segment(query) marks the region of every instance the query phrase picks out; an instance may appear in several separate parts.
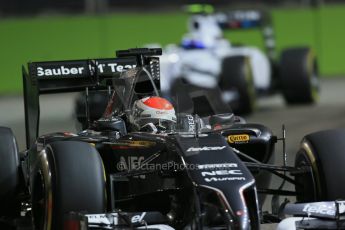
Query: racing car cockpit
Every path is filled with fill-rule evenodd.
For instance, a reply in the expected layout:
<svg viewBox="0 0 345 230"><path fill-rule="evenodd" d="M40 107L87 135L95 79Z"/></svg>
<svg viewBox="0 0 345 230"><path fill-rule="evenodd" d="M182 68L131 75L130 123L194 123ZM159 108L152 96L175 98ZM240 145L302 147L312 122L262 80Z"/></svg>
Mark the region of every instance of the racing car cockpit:
<svg viewBox="0 0 345 230"><path fill-rule="evenodd" d="M150 73L150 66L145 65L127 71L123 71L118 78L112 80L112 84L113 92L109 92L109 100L106 109L101 118L97 120L91 125L90 129L99 129L100 126L102 130L117 130L123 135L128 132L125 130L134 131L141 131L157 133L164 132L171 132L175 129L176 119L175 110L170 102L159 95L159 85L156 84L160 80Z"/></svg>

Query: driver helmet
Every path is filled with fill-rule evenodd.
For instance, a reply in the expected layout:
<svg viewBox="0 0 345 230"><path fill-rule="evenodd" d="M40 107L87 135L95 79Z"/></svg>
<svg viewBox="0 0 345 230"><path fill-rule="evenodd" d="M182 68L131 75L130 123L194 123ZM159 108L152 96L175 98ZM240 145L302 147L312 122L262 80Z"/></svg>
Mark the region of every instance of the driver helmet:
<svg viewBox="0 0 345 230"><path fill-rule="evenodd" d="M203 49L212 48L216 47L218 42L223 36L222 31L217 21L214 16L210 15L194 15L189 21L188 28L189 32L182 40L181 46L185 49Z"/></svg>
<svg viewBox="0 0 345 230"><path fill-rule="evenodd" d="M167 100L163 98L155 96L149 96L151 97L146 97L135 101L133 105L131 120L131 123L139 130L143 130L146 126L155 127L157 131L168 131L173 129L176 123L176 116L174 108L172 104Z"/></svg>

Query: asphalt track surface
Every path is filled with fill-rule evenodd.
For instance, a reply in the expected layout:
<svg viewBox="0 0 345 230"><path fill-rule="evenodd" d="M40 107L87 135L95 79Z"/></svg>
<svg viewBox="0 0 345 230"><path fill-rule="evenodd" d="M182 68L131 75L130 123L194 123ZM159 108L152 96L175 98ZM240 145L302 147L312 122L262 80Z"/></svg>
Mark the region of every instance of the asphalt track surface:
<svg viewBox="0 0 345 230"><path fill-rule="evenodd" d="M246 118L248 122L258 123L263 124L271 129L277 136L281 136L281 127L284 123L287 130L286 146L286 150L288 154L288 164L293 165L294 160L294 156L304 135L313 132L326 129L345 128L345 78L332 78L321 80L321 90L319 103L311 106L286 106L282 97L278 95L266 98L260 98L258 101L258 107L256 113ZM75 94L59 94L57 95L47 95L41 96L41 119L40 134L56 131L76 131L75 120L73 117L73 105ZM25 150L25 138L24 111L23 99L21 97L7 96L2 96L0 99L0 126L11 127L16 136L20 150ZM282 144L278 143L276 150L276 164L282 164ZM278 178L272 177L271 188L277 188L281 182ZM270 196L264 206L267 210L270 206ZM292 189L293 187L287 184L286 189ZM272 229L273 227L265 228L266 229Z"/></svg>

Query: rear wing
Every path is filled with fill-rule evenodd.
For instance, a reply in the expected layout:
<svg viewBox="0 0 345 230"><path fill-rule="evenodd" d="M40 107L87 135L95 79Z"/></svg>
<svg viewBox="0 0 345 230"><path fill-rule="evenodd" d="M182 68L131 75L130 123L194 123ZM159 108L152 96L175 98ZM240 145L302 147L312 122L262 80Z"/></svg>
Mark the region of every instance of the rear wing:
<svg viewBox="0 0 345 230"><path fill-rule="evenodd" d="M263 10L245 9L247 10L235 10L229 11L225 13L216 13L215 16L218 23L220 27L224 30L241 30L256 29L260 29L264 40L264 44L267 50L269 57L274 58L275 56L275 40L274 33L271 16L269 13Z"/></svg>
<svg viewBox="0 0 345 230"><path fill-rule="evenodd" d="M259 10L256 10L248 9L246 10L235 10L229 11L225 13L217 13L216 16L220 26L224 29L245 29L260 28L268 25L271 24L271 20L270 16L267 12Z"/></svg>
<svg viewBox="0 0 345 230"><path fill-rule="evenodd" d="M23 65L22 69L23 85L26 134L26 141L28 149L33 146L38 136L39 126L40 110L39 95L44 94L74 92L79 92L90 89L95 90L101 90L109 87L106 83L107 79L112 79L120 76L121 72L134 68L137 66L150 65L150 70L152 75L159 80L159 58L150 56L157 56L161 54L161 49L132 49L118 52L118 58L96 59L61 61L37 62L32 62L28 63L27 70Z"/></svg>
<svg viewBox="0 0 345 230"><path fill-rule="evenodd" d="M98 88L103 79L118 76L122 71L136 67L137 63L135 58L128 58L123 58L98 59L88 60L65 61L47 62L36 62L28 63L29 77L31 81L36 81L39 94L71 92L77 92L83 90L87 87Z"/></svg>

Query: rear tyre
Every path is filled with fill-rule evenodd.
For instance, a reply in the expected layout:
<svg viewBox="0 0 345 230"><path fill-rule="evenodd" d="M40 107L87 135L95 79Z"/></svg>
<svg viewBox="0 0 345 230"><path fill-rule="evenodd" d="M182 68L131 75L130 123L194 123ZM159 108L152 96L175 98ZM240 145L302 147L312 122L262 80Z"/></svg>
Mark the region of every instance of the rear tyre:
<svg viewBox="0 0 345 230"><path fill-rule="evenodd" d="M310 48L291 48L283 51L281 56L280 63L280 75L282 91L286 102L289 104L310 104L314 103L318 100L319 86L319 82L317 62L316 56Z"/></svg>
<svg viewBox="0 0 345 230"><path fill-rule="evenodd" d="M108 93L105 91L91 91L89 94L88 99L89 103L90 121L92 122L99 119L103 114L106 108L108 101ZM75 113L77 120L81 125L82 130L88 128L86 113L86 102L85 93L80 93L77 98L75 102Z"/></svg>
<svg viewBox="0 0 345 230"><path fill-rule="evenodd" d="M309 173L296 174L296 179L300 186L296 186L296 190L299 194L297 197L297 201L303 202L314 201L324 201L341 199L345 199L345 188L343 184L345 180L345 166L344 168L345 156L344 152L345 146L345 130L329 130L313 133L305 136L301 143L301 146L296 156L295 162L295 166L299 167L302 166L310 166L313 174Z"/></svg>
<svg viewBox="0 0 345 230"><path fill-rule="evenodd" d="M4 127L0 127L0 216L12 216L18 214L19 206L16 202L16 196L19 185L19 156L17 144L16 140L11 129Z"/></svg>
<svg viewBox="0 0 345 230"><path fill-rule="evenodd" d="M236 99L230 102L230 105L234 111L235 114L249 114L253 112L255 107L256 96L251 67L248 58L244 56L225 57L222 64L222 72L219 79L219 85L224 95L231 92L236 92L234 93L238 95Z"/></svg>
<svg viewBox="0 0 345 230"><path fill-rule="evenodd" d="M104 213L106 210L105 184L104 171L102 161L96 149L87 143L71 141L59 141L47 145L45 149L40 152L34 172L31 176L33 220L35 229L44 230L54 230L63 229L64 220L69 212L98 213Z"/></svg>

